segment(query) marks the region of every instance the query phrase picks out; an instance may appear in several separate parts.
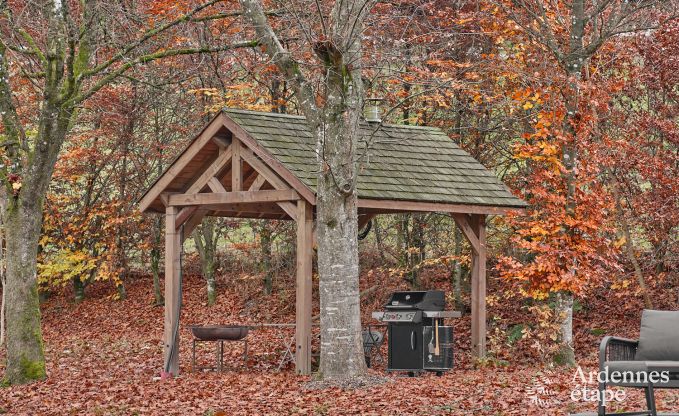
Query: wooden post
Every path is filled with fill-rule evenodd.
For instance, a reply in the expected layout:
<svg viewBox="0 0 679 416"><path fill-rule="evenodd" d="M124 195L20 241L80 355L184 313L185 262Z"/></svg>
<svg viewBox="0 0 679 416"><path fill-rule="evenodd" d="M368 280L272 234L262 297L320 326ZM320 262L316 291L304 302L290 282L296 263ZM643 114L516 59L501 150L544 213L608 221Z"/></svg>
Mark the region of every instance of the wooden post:
<svg viewBox="0 0 679 416"><path fill-rule="evenodd" d="M240 141L233 138L231 147L232 147L232 191L242 191L242 178L241 145Z"/></svg>
<svg viewBox="0 0 679 416"><path fill-rule="evenodd" d="M167 371L173 375L179 374L179 335L175 338L173 332L180 306L180 298L181 296L179 284L181 269L180 257L181 247L181 230L176 229L176 222L179 208L171 206L166 208L165 253L165 289L164 320L164 349L165 367L163 371ZM175 353L170 356L172 344Z"/></svg>
<svg viewBox="0 0 679 416"><path fill-rule="evenodd" d="M295 335L296 343L295 361L297 374L309 375L311 371L311 331L312 309L312 258L313 252L312 248L313 208L306 200L298 200L297 205L297 246L296 299L296 331Z"/></svg>
<svg viewBox="0 0 679 416"><path fill-rule="evenodd" d="M470 223L473 232L478 240L478 248L472 247L472 288L471 301L472 305L471 318L472 322L471 327L471 339L473 354L478 358L484 358L486 354L486 248L485 215L472 215Z"/></svg>

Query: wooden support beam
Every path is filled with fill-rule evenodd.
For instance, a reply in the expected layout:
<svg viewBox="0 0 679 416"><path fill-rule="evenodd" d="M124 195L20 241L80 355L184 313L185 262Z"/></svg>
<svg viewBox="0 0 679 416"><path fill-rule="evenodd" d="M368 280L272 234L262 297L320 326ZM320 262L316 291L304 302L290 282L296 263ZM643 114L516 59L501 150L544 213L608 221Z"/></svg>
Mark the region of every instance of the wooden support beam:
<svg viewBox="0 0 679 416"><path fill-rule="evenodd" d="M312 246L313 206L305 200L298 200L297 205L297 241L296 304L296 331L295 336L296 342L295 361L297 374L309 375L311 371L311 350L312 296L312 259L313 253Z"/></svg>
<svg viewBox="0 0 679 416"><path fill-rule="evenodd" d="M191 218L198 208L197 206L189 206L181 209L177 216L175 223L175 229L179 230L181 226L185 224L187 220Z"/></svg>
<svg viewBox="0 0 679 416"><path fill-rule="evenodd" d="M204 217L210 213L210 211L202 208L198 208L190 218L186 222L184 225L183 236L184 239L189 238L196 227L201 224Z"/></svg>
<svg viewBox="0 0 679 416"><path fill-rule="evenodd" d="M227 191L222 184L216 177L213 177L208 180L208 185L212 192L217 193L226 193Z"/></svg>
<svg viewBox="0 0 679 416"><path fill-rule="evenodd" d="M474 355L478 358L484 358L486 354L486 246L485 215L473 215L470 222L471 227L478 241L478 249L472 249L472 288L471 301L472 305L471 318L472 322L471 329L471 342Z"/></svg>
<svg viewBox="0 0 679 416"><path fill-rule="evenodd" d="M246 189L246 184L250 184L249 186L252 186L251 185L259 175L257 171L253 168L249 167L251 168L249 173L243 180L243 189L245 190L250 190L248 186Z"/></svg>
<svg viewBox="0 0 679 416"><path fill-rule="evenodd" d="M211 140L224 125L226 117L223 113L219 113L201 132L188 147L172 164L168 169L153 185L140 200L139 207L141 212L146 211L163 190L165 190L168 186L204 146L210 140Z"/></svg>
<svg viewBox="0 0 679 416"><path fill-rule="evenodd" d="M290 189L290 186L281 179L259 159L248 148L241 147L241 156L253 169L257 171L259 175L251 187L251 189L259 189L266 181L275 189L279 190L286 189ZM278 204L291 218L296 221L297 208L291 203L282 202Z"/></svg>
<svg viewBox="0 0 679 416"><path fill-rule="evenodd" d="M238 139L233 139L231 144L232 152L231 182L232 192L242 191L242 174L241 143Z"/></svg>
<svg viewBox="0 0 679 416"><path fill-rule="evenodd" d="M526 208L516 207L506 207L440 203L409 201L379 200L367 199L358 199L357 203L358 209L374 209L384 213L390 212L394 213L401 212L446 212L475 214L502 215L513 210L523 210Z"/></svg>
<svg viewBox="0 0 679 416"><path fill-rule="evenodd" d="M254 169L259 173L259 175L264 177L265 181L269 182L274 189L288 189L292 188L288 184L278 177L276 173L275 173L259 159L248 149L242 147L240 153L242 158Z"/></svg>
<svg viewBox="0 0 679 416"><path fill-rule="evenodd" d="M213 163L198 177L186 191L185 193L190 194L198 193L207 185L209 181L227 167L231 160L232 149L228 147L224 152L220 153Z"/></svg>
<svg viewBox="0 0 679 416"><path fill-rule="evenodd" d="M180 259L181 247L182 242L180 233L177 229L176 224L178 209L177 207L166 207L165 253L165 286L164 291L165 295L164 314L164 351L165 365L163 371L167 371L174 375L178 375L179 371L179 331L174 332L175 326L179 324L178 320L180 312L180 300L181 296L180 289L181 263Z"/></svg>
<svg viewBox="0 0 679 416"><path fill-rule="evenodd" d="M251 191L259 191L266 181L266 178L262 175L258 175L253 182L248 190Z"/></svg>
<svg viewBox="0 0 679 416"><path fill-rule="evenodd" d="M480 244L477 234L476 230L473 228L471 223L472 217L466 214L453 214L453 217L457 225L463 233L471 245L473 250L478 251Z"/></svg>
<svg viewBox="0 0 679 416"><path fill-rule="evenodd" d="M222 211L251 213L250 214L261 212L263 214L276 214L285 215L281 208L274 203L270 202L264 202L262 203L238 203L225 205L223 204L216 204L200 205L201 208L212 211Z"/></svg>
<svg viewBox="0 0 679 416"><path fill-rule="evenodd" d="M226 114L222 113L224 115L223 124L237 138L243 142L242 150L246 149L251 152L266 160L268 165L282 178L299 192L301 196L312 204L315 204L315 196L314 192L272 155L254 138L248 133L237 123L232 120Z"/></svg>
<svg viewBox="0 0 679 416"><path fill-rule="evenodd" d="M231 142L229 138L227 137L220 136L216 136L212 139L222 151L228 148Z"/></svg>
<svg viewBox="0 0 679 416"><path fill-rule="evenodd" d="M253 203L287 201L293 201L301 198L294 189L286 190L274 190L258 191L254 192L246 191L219 193L176 194L169 196L169 204L172 206L210 205L225 204Z"/></svg>

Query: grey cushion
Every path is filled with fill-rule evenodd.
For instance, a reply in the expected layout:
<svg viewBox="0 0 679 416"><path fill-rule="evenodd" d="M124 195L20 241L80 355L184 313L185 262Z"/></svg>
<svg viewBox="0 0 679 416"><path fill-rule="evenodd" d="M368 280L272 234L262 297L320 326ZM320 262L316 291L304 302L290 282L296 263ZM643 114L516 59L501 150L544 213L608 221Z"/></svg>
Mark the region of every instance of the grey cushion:
<svg viewBox="0 0 679 416"><path fill-rule="evenodd" d="M644 310L642 315L640 336L638 348L635 357L635 361L679 361L679 311L666 311Z"/></svg>

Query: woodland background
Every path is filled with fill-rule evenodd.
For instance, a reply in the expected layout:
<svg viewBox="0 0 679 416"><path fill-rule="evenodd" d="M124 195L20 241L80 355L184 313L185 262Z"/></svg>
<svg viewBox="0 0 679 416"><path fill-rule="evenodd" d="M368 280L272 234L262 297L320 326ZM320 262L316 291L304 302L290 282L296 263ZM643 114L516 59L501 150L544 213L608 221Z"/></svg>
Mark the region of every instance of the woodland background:
<svg viewBox="0 0 679 416"><path fill-rule="evenodd" d="M568 4L549 6L549 32L535 25L528 2L405 0L377 3L368 20L364 42L367 91L382 99L387 122L438 126L531 205L527 212L489 218L489 358L480 362L469 357L469 318L455 321L458 368L441 379L396 380L372 391L339 392L331 401L324 392L305 392L291 372L273 373L283 343L280 333L255 333L252 362L227 374L191 374L163 385L153 380L161 365L162 294L163 218L139 214L135 202L207 120L223 106L295 114L299 112L291 90L260 47L173 57L137 65L84 101L58 160L45 203L38 272L49 376L46 382L1 390L0 412L121 414L163 412L171 405L184 412L233 414L245 408L262 413L337 413L397 409L428 414L525 414L527 406L538 414L568 410L571 372L555 368L560 324L552 293L564 291L575 294L575 344L578 363L593 367L598 340L606 333L634 337L642 307L676 309L679 302L679 100L679 23L673 10L654 3L635 21L625 22L582 61L577 78L567 71L545 35L568 39ZM287 222L210 220L206 220L186 244L184 324L292 322L294 299L294 229ZM364 323L394 288L446 288L456 310L469 311L469 247L451 218L440 213L378 216L361 248ZM224 1L183 27L141 46L149 51L248 40L235 2ZM146 0L103 3L110 49L96 52L106 55L137 32L187 12L192 4ZM264 2L280 37L296 56L310 55L304 26L298 24L308 10L306 2ZM16 59L8 69L20 116L28 126L39 108L40 96L29 62ZM555 404L530 405L524 389L543 375L554 380ZM660 406L677 411L678 397L662 391ZM568 96L577 91L577 117L570 117ZM564 166L564 151L577 150L575 166ZM188 366L188 334L184 334L182 367ZM574 212L567 202L568 186L574 186ZM614 18L610 13L596 17L604 22ZM7 179L21 189L20 177Z"/></svg>

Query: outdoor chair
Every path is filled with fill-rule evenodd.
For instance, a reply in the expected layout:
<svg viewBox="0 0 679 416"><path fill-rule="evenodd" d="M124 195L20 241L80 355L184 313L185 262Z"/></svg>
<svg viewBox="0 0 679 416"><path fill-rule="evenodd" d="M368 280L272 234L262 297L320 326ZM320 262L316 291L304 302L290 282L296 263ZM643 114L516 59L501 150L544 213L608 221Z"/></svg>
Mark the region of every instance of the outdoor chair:
<svg viewBox="0 0 679 416"><path fill-rule="evenodd" d="M373 354L381 360L380 348L384 340L384 336L382 332L377 331L368 326L367 329L363 330L362 334L364 353L367 366L370 368Z"/></svg>
<svg viewBox="0 0 679 416"><path fill-rule="evenodd" d="M648 410L623 413L625 415L657 415L654 393L654 389L661 388L679 388L679 311L666 311L644 310L642 314L640 335L638 340L632 340L608 336L603 339L600 346L599 361L599 371L606 371L609 376L607 382L599 383L599 396L598 415L606 416L605 397L604 393L607 386L616 386L640 388L644 388ZM667 380L654 381L649 379L649 375L666 372ZM617 380L610 380L610 376L614 371L623 376Z"/></svg>

